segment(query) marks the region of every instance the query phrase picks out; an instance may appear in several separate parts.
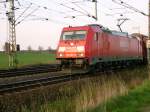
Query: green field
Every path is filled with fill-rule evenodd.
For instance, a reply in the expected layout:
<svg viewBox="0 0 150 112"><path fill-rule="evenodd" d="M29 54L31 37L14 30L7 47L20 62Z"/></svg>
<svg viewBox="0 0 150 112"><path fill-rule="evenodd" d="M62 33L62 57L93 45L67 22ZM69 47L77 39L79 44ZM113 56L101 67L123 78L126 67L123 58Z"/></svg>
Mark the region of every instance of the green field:
<svg viewBox="0 0 150 112"><path fill-rule="evenodd" d="M117 98L113 98L109 101L108 101L105 103L101 105L100 105L94 109L92 109L86 112L150 112L150 81L145 81L144 84L129 92L128 95L116 97Z"/></svg>
<svg viewBox="0 0 150 112"><path fill-rule="evenodd" d="M27 65L42 64L54 63L55 59L55 54L53 54L47 51L48 52L44 51L46 52L18 52L17 55L18 63L18 67L26 66ZM8 59L9 59L7 54L1 53L0 54L0 69L8 69L9 67Z"/></svg>

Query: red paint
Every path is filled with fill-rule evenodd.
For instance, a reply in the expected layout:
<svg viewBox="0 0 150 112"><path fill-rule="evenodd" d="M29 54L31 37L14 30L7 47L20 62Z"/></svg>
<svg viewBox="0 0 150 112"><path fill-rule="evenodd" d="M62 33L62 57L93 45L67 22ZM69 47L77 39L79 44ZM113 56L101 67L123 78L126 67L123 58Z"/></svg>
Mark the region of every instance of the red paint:
<svg viewBox="0 0 150 112"><path fill-rule="evenodd" d="M62 34L66 31L78 31L82 30L83 31L87 31L87 33L84 40L62 40L60 39L58 47L57 52L57 59L66 58L87 58L90 60L94 57L115 57L113 56L120 57L132 57L143 56L145 51L142 50L146 50L141 47L144 45L142 39L132 38L131 38L127 36L121 36L110 34L112 33L105 32L99 27L101 26L81 26L77 27L69 27L63 28ZM83 46L85 47L85 51L78 52L76 48L78 46ZM61 47L65 47L65 50L60 52L58 49ZM97 32L98 38L98 40L94 40L94 36ZM78 54L81 54L82 52L83 56L79 56ZM59 56L62 52L63 56ZM71 44L72 42L72 46Z"/></svg>

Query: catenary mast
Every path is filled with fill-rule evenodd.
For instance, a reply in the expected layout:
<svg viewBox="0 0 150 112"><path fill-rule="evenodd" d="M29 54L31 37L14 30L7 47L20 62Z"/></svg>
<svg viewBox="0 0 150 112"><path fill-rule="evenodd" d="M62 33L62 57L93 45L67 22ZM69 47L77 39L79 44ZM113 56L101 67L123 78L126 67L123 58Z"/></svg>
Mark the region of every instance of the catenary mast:
<svg viewBox="0 0 150 112"><path fill-rule="evenodd" d="M16 24L15 19L15 11L14 0L6 0L6 1L8 4L8 12L6 14L8 18L9 26L9 36L8 34L9 38L8 36L9 40L9 48L10 46L9 50L10 48L9 53L9 67L13 68L16 67L17 67L17 63L16 52L16 31L15 26L16 28L15 22Z"/></svg>

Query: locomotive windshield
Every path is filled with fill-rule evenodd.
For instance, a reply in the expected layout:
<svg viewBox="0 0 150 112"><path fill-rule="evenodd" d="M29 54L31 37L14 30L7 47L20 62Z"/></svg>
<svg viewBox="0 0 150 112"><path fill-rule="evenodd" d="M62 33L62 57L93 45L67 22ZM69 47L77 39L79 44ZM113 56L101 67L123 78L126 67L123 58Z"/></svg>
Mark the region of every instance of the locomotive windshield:
<svg viewBox="0 0 150 112"><path fill-rule="evenodd" d="M80 40L84 39L86 35L86 31L66 31L68 32L63 32L63 34L61 38L63 40Z"/></svg>

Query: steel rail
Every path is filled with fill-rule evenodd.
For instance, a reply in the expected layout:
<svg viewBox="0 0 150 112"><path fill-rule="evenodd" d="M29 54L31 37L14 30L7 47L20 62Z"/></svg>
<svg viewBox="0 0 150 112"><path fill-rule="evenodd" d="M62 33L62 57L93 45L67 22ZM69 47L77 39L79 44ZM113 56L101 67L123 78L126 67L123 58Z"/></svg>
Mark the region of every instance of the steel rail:
<svg viewBox="0 0 150 112"><path fill-rule="evenodd" d="M99 73L105 73L109 74L109 72L114 72L119 70L123 70L127 68L125 67L121 68L111 69L107 69L103 71L99 70L101 71L94 71L90 73L86 72L80 73L71 73L71 72L67 74L60 72L62 74L60 74L56 76L54 73L60 73L58 72L53 72L53 75L51 76L42 78L30 79L19 81L7 83L0 84L0 95L2 95L6 93L10 93L8 94L15 92L19 92L17 91L22 92L23 90L34 89L32 88L37 87L44 86L54 84L58 84L58 83L70 81L83 78L86 77L91 77L99 75ZM93 73L93 75L90 74Z"/></svg>
<svg viewBox="0 0 150 112"><path fill-rule="evenodd" d="M0 70L0 78L14 77L18 76L29 75L41 73L53 72L58 71L58 69L57 65L40 65L38 66L28 67L16 69L4 70Z"/></svg>
<svg viewBox="0 0 150 112"><path fill-rule="evenodd" d="M80 74L75 74L73 75L66 75L56 76L44 78L36 79L30 80L32 79L28 80L15 82L6 84L0 84L0 95L2 95L6 93L10 93L15 92L19 90L20 91L30 89L36 87L48 85L55 84L68 81L77 79L78 77L79 79L79 76L83 77L84 75L81 76Z"/></svg>

